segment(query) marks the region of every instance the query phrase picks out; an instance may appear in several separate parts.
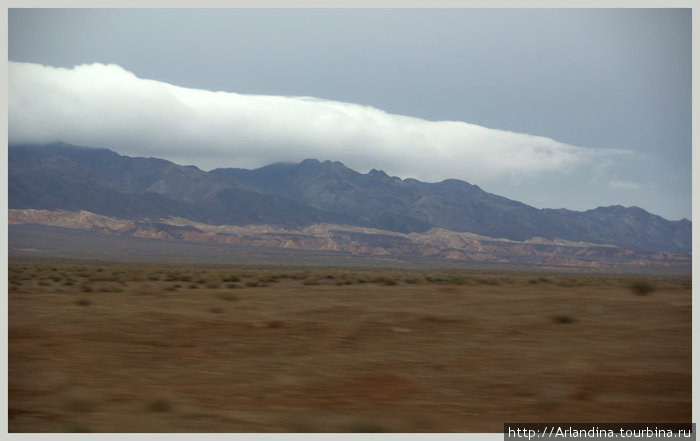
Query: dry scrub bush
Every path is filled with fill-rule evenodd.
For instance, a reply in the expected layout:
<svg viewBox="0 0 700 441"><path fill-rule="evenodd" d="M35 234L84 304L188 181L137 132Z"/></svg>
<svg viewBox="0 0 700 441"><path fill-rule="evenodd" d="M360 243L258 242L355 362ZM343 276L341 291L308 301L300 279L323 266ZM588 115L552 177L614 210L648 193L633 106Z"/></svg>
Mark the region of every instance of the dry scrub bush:
<svg viewBox="0 0 700 441"><path fill-rule="evenodd" d="M213 280L208 280L205 284L206 287L212 289L218 289L220 286L220 282L219 280L215 280L211 279Z"/></svg>
<svg viewBox="0 0 700 441"><path fill-rule="evenodd" d="M654 291L656 288L651 282L639 280L631 283L629 288L637 295L646 295Z"/></svg>
<svg viewBox="0 0 700 441"><path fill-rule="evenodd" d="M306 279L303 281L303 285L311 286L320 285L320 281L318 279L314 278L308 278L310 279Z"/></svg>
<svg viewBox="0 0 700 441"><path fill-rule="evenodd" d="M161 399L156 399L151 402L147 405L147 410L150 412L171 412L173 409L173 405L170 400L163 398L159 398Z"/></svg>
<svg viewBox="0 0 700 441"><path fill-rule="evenodd" d="M417 277L408 277L404 279L404 282L408 284L419 284L425 281L424 280L424 279Z"/></svg>
<svg viewBox="0 0 700 441"><path fill-rule="evenodd" d="M562 324L569 324L574 322L575 321L573 317L567 314L561 314L554 317L554 321L557 323Z"/></svg>

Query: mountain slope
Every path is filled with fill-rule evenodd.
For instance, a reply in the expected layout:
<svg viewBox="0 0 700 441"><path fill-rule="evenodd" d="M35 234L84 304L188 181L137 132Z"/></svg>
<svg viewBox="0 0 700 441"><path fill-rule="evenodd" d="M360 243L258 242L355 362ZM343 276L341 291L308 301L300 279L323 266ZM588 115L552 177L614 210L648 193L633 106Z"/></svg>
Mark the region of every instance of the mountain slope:
<svg viewBox="0 0 700 441"><path fill-rule="evenodd" d="M181 218L165 219L159 221L118 219L83 211L77 212L24 209L16 210L10 209L7 217L10 227L25 225L20 229L27 232L35 228L38 235L48 231L41 227L48 226L86 231L95 234L120 237L132 245L134 238L226 245L244 252L250 247L269 250L273 249L294 251L333 253L340 255L360 257L382 257L390 261L410 261L423 260L428 263L439 265L447 261L462 262L471 265L523 265L549 269L580 269L600 271L655 271L686 274L690 268L691 256L683 253L659 252L655 253L634 251L618 247L560 241L548 241L542 238L519 242L433 228L427 232L405 234L370 228L343 225L317 224L306 227L275 227L263 225L234 226L230 225L208 225ZM86 252L103 251L91 249L92 243L102 240L96 237L88 244L72 244L52 251L46 242L52 240L46 236L41 239L26 236L21 240L15 240L9 250L11 254L42 255L48 252L60 252L65 257L77 257L69 251L76 245ZM150 254L141 252L141 258Z"/></svg>
<svg viewBox="0 0 700 441"><path fill-rule="evenodd" d="M453 179L435 183L426 183L413 179L390 177L381 171L373 170L366 174L357 173L338 162L307 160L299 164L275 164L254 170L232 169L217 169L210 172L260 189L265 192L287 197L322 210L342 212L349 215L357 213L362 222L375 227L404 233L425 231L431 226L457 231L521 241L535 237L612 244L638 250L690 252L691 223L687 221L669 221L636 207L603 207L585 212L578 212L567 210L537 209L528 205L486 192L477 186Z"/></svg>
<svg viewBox="0 0 700 441"><path fill-rule="evenodd" d="M274 164L254 170L236 169L219 169L209 172L159 159L125 157L106 149L95 149L55 143L44 145L9 146L9 208L85 210L100 214L130 219L179 217L214 225L237 225L260 224L284 226L305 226L318 223L329 223L361 226L402 233L425 232L434 227L491 237L522 241L537 237L613 245L644 251L691 252L691 223L687 221L669 221L636 207L602 207L584 212L565 210L539 209L484 191L477 186L451 179L436 183L427 183L412 179L398 179L376 169L362 175L339 162L306 160L298 164Z"/></svg>
<svg viewBox="0 0 700 441"><path fill-rule="evenodd" d="M154 218L175 216L215 224L240 224L263 223L286 225L306 225L319 222L342 222L346 220L343 216L318 210L275 195L260 193L230 179L225 180L196 168L180 166L164 160L151 158L132 158L119 155L109 150L78 147L61 143L46 145L10 146L8 155L9 169L9 208L18 208L84 210L107 215L128 218Z"/></svg>

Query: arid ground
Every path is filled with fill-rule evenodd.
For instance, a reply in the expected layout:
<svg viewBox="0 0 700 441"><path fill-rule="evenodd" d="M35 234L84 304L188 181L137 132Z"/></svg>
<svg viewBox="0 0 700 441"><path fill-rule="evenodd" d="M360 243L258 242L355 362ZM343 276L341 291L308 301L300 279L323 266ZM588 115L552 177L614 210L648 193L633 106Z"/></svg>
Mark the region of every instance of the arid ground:
<svg viewBox="0 0 700 441"><path fill-rule="evenodd" d="M40 263L11 259L9 266L9 431L21 432L501 432L504 422L691 422L691 277L649 277L613 275L423 270L123 264L60 261Z"/></svg>

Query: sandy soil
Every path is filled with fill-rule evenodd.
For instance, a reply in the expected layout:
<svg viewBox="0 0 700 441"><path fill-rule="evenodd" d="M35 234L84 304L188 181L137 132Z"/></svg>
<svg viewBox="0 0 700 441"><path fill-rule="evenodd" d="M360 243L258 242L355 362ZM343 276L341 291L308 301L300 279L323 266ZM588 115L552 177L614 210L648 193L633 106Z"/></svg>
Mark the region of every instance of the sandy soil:
<svg viewBox="0 0 700 441"><path fill-rule="evenodd" d="M396 272L369 282L356 273L282 274L267 279L256 272L240 273L235 283L223 279L237 269L165 268L105 266L95 267L11 264L9 299L9 431L20 432L501 432L505 422L691 422L691 291L689 278L650 279L653 290L641 296L630 289L632 280L623 277L508 274L464 275L458 280L426 279L426 273ZM180 281L170 280L176 271L189 274Z"/></svg>

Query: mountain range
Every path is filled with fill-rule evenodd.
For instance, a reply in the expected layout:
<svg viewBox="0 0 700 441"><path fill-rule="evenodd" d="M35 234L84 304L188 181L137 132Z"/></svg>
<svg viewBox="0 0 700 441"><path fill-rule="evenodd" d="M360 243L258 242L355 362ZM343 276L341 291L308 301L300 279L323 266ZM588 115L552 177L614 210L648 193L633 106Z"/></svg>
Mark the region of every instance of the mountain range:
<svg viewBox="0 0 700 441"><path fill-rule="evenodd" d="M610 246L642 253L691 253L691 224L689 220L670 221L637 207L608 206L581 212L564 209L539 209L485 191L475 185L453 179L432 183L394 177L375 169L364 175L337 162L308 159L300 163L276 163L258 169L222 168L206 172L194 166L183 166L161 159L122 156L108 149L83 147L62 143L8 145L8 191L11 222L16 210L40 210L65 213L87 212L116 219L165 225L173 219L187 220L191 225L226 226L267 226L278 233L286 229L302 229L317 225L342 225L345 230L385 232L385 236L429 235L438 230L489 240L524 243L535 241L584 245L589 247Z"/></svg>

